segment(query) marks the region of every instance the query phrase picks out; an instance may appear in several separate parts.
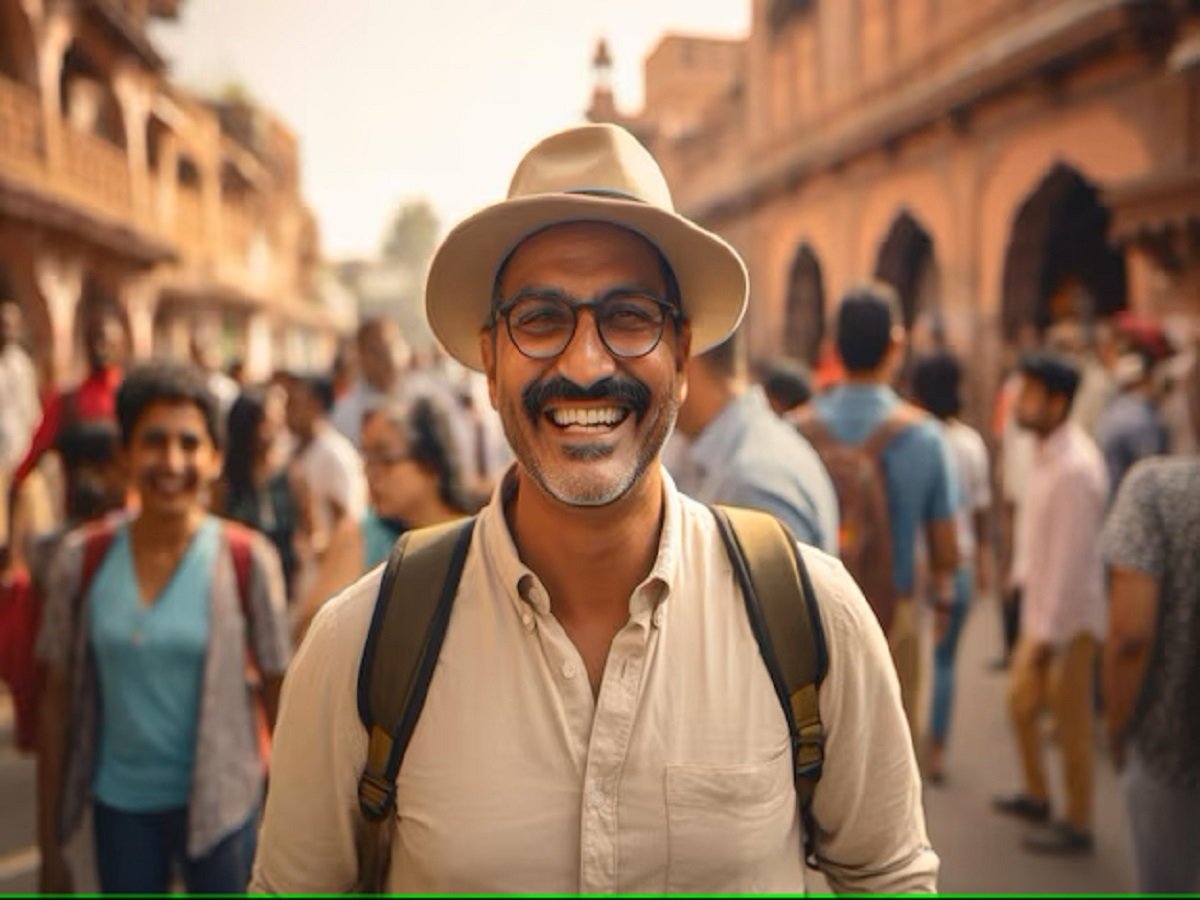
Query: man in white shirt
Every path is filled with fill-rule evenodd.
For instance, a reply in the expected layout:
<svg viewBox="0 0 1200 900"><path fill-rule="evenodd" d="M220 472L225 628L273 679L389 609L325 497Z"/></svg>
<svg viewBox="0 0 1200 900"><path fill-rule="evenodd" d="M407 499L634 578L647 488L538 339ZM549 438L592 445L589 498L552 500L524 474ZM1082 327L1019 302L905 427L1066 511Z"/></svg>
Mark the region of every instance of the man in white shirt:
<svg viewBox="0 0 1200 900"><path fill-rule="evenodd" d="M752 632L735 577L710 511L678 493L658 459L686 390L687 358L724 340L743 315L748 285L743 262L725 242L676 214L658 165L632 135L614 125L589 125L549 136L527 154L513 180L508 199L475 214L453 230L433 257L426 308L435 334L454 359L483 372L518 461L478 520L427 699L399 771L387 890L459 892L801 891L804 867L789 730ZM938 862L926 839L917 768L885 639L861 593L835 559L803 547L824 627L830 664L818 696L826 735L824 771L814 794L815 854L831 886L842 891L933 891ZM356 883L357 785L368 751L357 711L355 682L381 579L378 569L321 608L287 680L272 762L272 779L252 888L271 891L345 891Z"/></svg>
<svg viewBox="0 0 1200 900"><path fill-rule="evenodd" d="M286 412L288 427L298 442L292 469L292 483L300 513L299 530L302 536L300 581L324 552L330 538L345 518L357 521L366 513L368 492L362 461L356 449L327 420L332 403L332 385L327 379L316 377L295 377L289 379Z"/></svg>
<svg viewBox="0 0 1200 900"><path fill-rule="evenodd" d="M1063 757L1067 802L1064 818L1028 836L1024 846L1037 853L1082 854L1091 852L1094 657L1104 638L1106 617L1100 537L1108 493L1108 476L1104 461L1092 438L1070 416L1073 397L1080 383L1080 369L1067 357L1046 352L1025 355L1019 367L1024 379L1015 405L1019 423L1038 437L1034 463L1017 522L1014 574L1023 587L1020 634L1011 665L1009 700L1025 781L1024 792L994 801L998 810L1041 825L1050 821L1049 789L1043 766L1039 719L1047 709L1053 713Z"/></svg>
<svg viewBox="0 0 1200 900"><path fill-rule="evenodd" d="M20 308L14 301L0 298L0 411L0 497L6 497L9 479L26 454L34 431L41 417L36 374L30 357L20 343L23 326L23 318ZM0 547L8 541L7 504L0 501Z"/></svg>

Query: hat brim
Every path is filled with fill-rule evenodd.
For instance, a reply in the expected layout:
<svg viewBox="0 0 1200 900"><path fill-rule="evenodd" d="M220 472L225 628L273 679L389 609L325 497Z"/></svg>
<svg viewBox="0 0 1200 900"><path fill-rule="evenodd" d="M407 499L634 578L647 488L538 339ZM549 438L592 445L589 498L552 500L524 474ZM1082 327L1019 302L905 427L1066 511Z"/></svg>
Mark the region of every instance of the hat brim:
<svg viewBox="0 0 1200 900"><path fill-rule="evenodd" d="M744 315L748 293L748 273L739 255L722 239L674 213L640 202L578 194L545 194L511 199L483 209L456 226L439 246L432 261L426 284L426 312L431 328L448 353L467 368L483 371L479 334L487 325L498 268L521 240L551 225L579 221L600 221L628 228L655 244L671 266L678 281L684 313L690 324L692 353L700 353L723 341L737 326Z"/></svg>

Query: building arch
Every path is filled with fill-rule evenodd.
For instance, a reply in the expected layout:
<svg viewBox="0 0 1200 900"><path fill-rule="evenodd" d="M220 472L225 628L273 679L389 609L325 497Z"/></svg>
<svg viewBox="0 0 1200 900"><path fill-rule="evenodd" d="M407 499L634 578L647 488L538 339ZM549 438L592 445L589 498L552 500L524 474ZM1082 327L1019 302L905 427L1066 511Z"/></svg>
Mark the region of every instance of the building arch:
<svg viewBox="0 0 1200 900"><path fill-rule="evenodd" d="M37 52L32 26L22 2L0 2L0 76L34 90L39 87Z"/></svg>
<svg viewBox="0 0 1200 900"><path fill-rule="evenodd" d="M924 226L905 208L894 220L878 250L874 270L874 277L891 285L898 293L905 326L911 329L918 321L931 320L934 334L940 334L940 273L933 239Z"/></svg>
<svg viewBox="0 0 1200 900"><path fill-rule="evenodd" d="M109 76L105 71L84 49L78 41L73 41L64 54L59 84L61 106L65 118L78 129L93 133L119 148L125 149L128 144L120 105Z"/></svg>
<svg viewBox="0 0 1200 900"><path fill-rule="evenodd" d="M979 247L978 293L984 318L1000 321L1008 243L1018 211L1054 166L1061 163L1077 171L1085 180L1102 187L1145 176L1154 166L1145 135L1113 109L1100 105L1077 110L1064 110L1063 114L1033 126L1003 146L982 174L978 235Z"/></svg>
<svg viewBox="0 0 1200 900"><path fill-rule="evenodd" d="M1113 314L1127 305L1127 283L1125 259L1121 252L1108 242L1110 214L1102 202L1097 187L1069 164L1056 162L1023 201L1015 215L1005 254L1000 321L1006 338L1013 341L1024 326L1032 325L1040 332L1058 319L1075 318L1084 321Z"/></svg>
<svg viewBox="0 0 1200 900"><path fill-rule="evenodd" d="M793 259L788 276L784 324L783 347L784 353L812 364L816 362L825 333L826 311L825 290L821 264L811 244L804 242L798 248Z"/></svg>

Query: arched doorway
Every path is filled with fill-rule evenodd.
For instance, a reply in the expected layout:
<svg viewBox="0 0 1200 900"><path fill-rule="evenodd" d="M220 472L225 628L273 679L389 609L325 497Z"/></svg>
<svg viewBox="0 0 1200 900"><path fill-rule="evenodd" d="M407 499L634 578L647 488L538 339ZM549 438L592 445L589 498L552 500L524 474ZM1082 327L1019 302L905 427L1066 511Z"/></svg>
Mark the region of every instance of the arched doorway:
<svg viewBox="0 0 1200 900"><path fill-rule="evenodd" d="M825 306L823 282L819 261L810 245L804 242L798 249L790 270L786 306L783 347L784 353L812 364L816 362L818 353L825 330Z"/></svg>
<svg viewBox="0 0 1200 900"><path fill-rule="evenodd" d="M119 104L106 73L77 43L72 43L65 54L60 81L60 98L64 115L79 131L92 132L120 149L126 148L126 134Z"/></svg>
<svg viewBox="0 0 1200 900"><path fill-rule="evenodd" d="M910 329L928 327L932 340L941 343L943 339L940 312L940 277L932 238L923 226L907 211L902 211L894 221L878 252L874 277L893 286L899 296L905 326Z"/></svg>
<svg viewBox="0 0 1200 900"><path fill-rule="evenodd" d="M1127 306L1126 262L1122 254L1107 241L1110 214L1101 202L1097 188L1071 167L1061 163L1055 165L1017 210L1006 254L1003 287L1002 320L1005 337L1012 342L1023 329L1031 326L1040 332L1056 321L1074 318L1084 323L1113 314Z"/></svg>
<svg viewBox="0 0 1200 900"><path fill-rule="evenodd" d="M35 43L28 19L20 3L0 2L0 76L35 90L38 86L38 75Z"/></svg>

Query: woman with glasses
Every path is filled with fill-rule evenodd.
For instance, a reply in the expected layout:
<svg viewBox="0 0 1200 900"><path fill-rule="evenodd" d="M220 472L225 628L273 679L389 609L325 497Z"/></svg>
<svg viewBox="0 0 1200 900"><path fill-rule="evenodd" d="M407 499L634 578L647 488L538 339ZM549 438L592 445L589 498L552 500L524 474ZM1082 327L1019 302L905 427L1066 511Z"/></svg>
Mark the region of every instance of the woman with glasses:
<svg viewBox="0 0 1200 900"><path fill-rule="evenodd" d="M297 636L301 639L317 610L326 601L369 570L385 562L396 539L407 529L429 526L473 513L479 505L464 486L462 453L455 437L449 411L430 398L421 398L409 403L392 404L368 413L362 429L362 456L369 488L371 508L360 521L345 521L335 533L313 584L301 602Z"/></svg>

